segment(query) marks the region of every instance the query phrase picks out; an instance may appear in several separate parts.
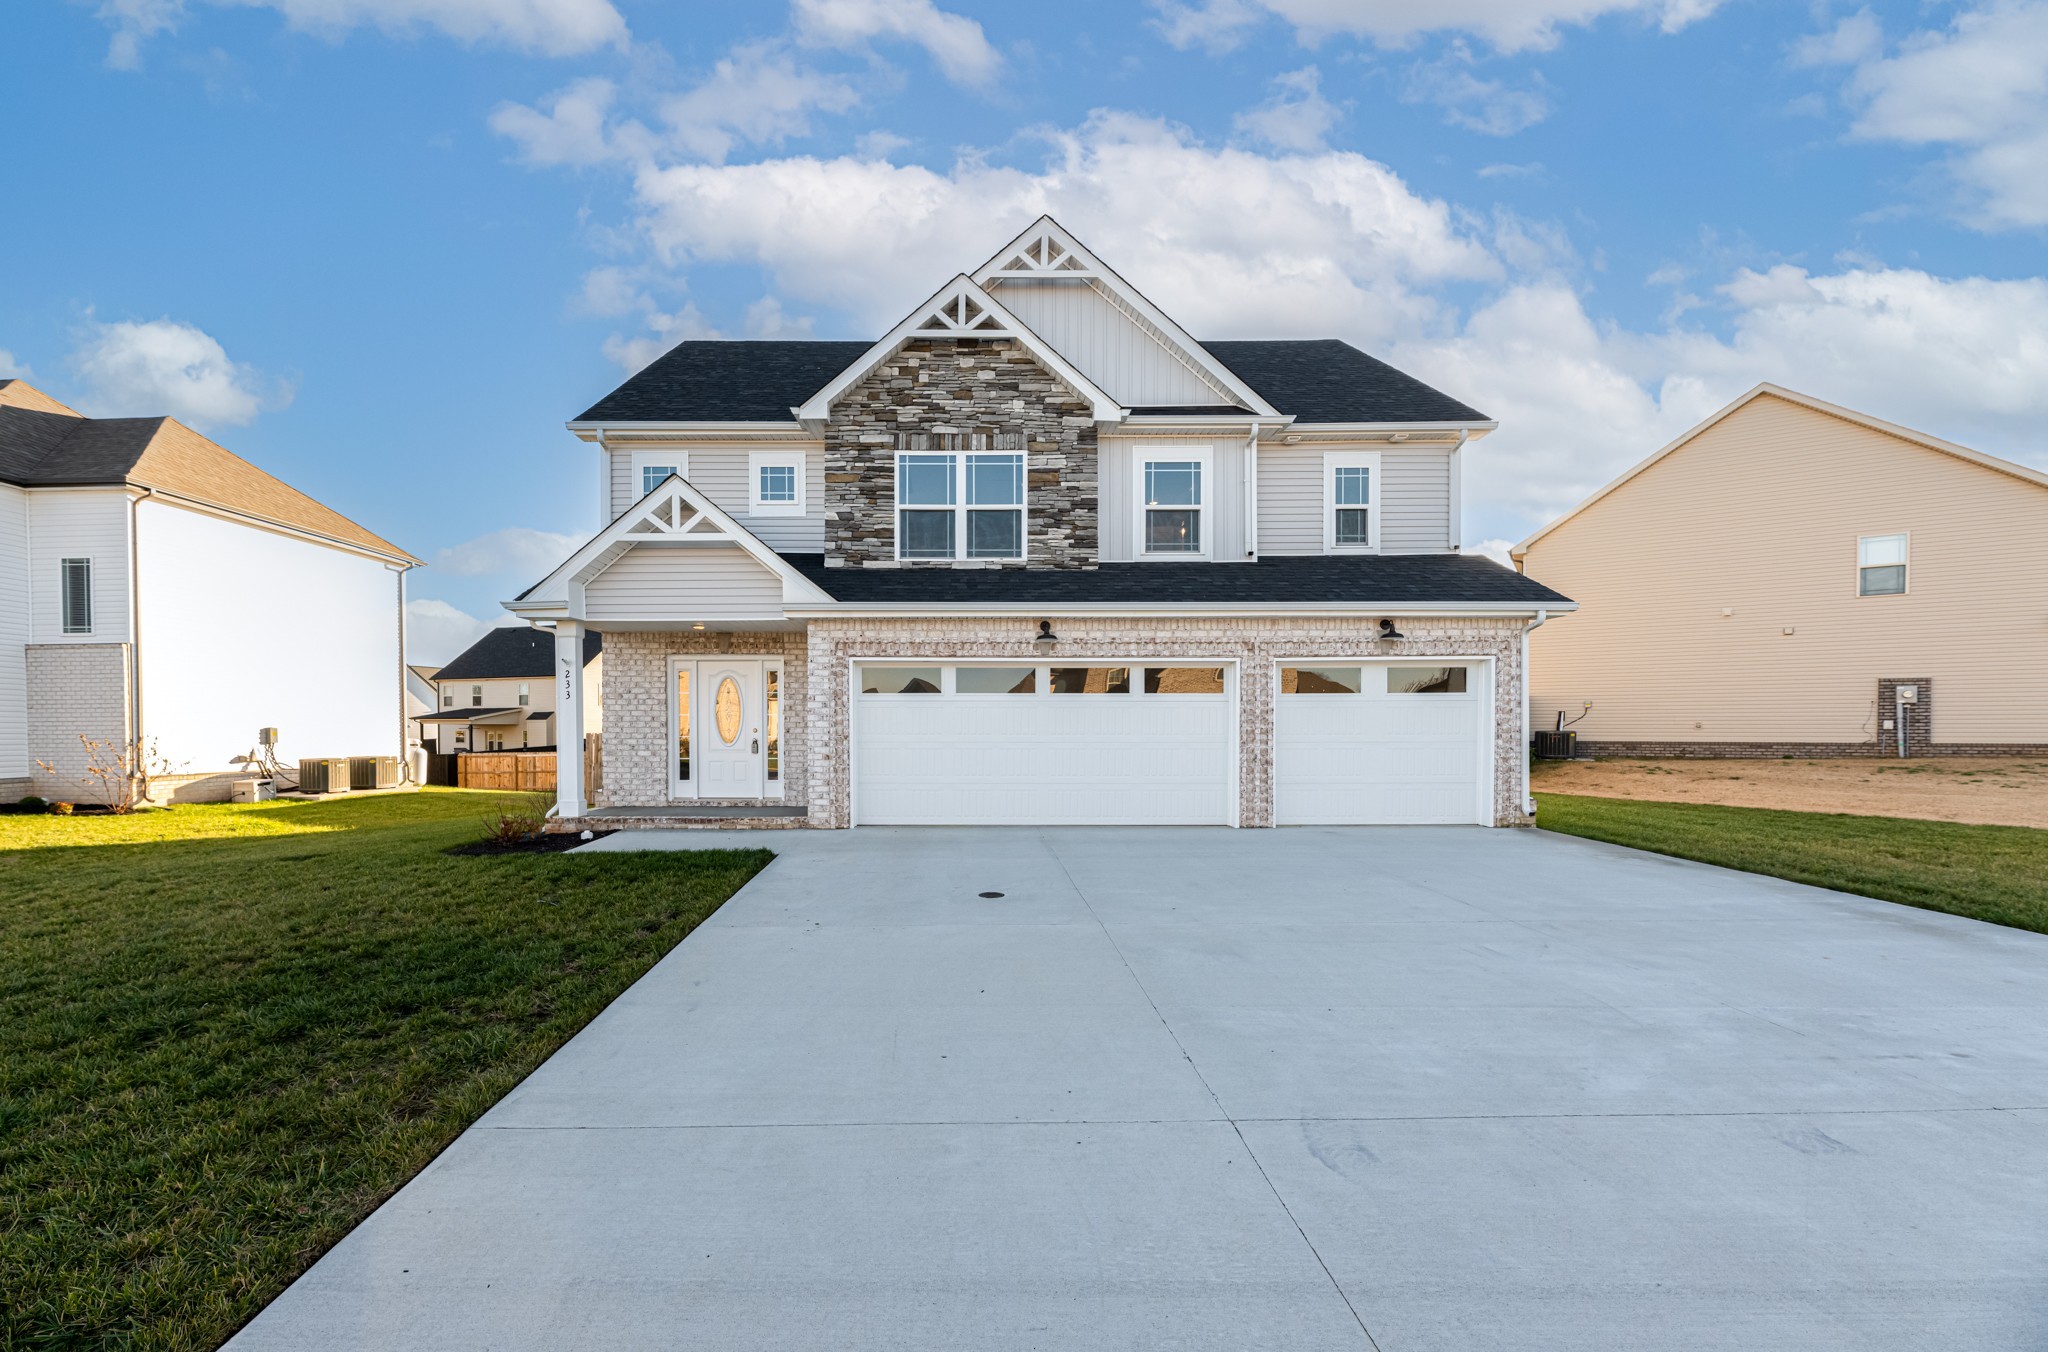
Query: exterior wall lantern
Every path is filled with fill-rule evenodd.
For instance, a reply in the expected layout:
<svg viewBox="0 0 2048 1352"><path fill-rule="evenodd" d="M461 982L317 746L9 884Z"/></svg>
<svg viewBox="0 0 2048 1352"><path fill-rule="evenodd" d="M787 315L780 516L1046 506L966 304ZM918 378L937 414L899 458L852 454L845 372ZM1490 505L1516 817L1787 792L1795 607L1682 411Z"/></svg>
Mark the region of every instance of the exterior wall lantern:
<svg viewBox="0 0 2048 1352"><path fill-rule="evenodd" d="M1052 656L1058 642L1058 636L1053 634L1050 620L1042 620L1039 624L1039 631L1032 643L1035 652L1042 656Z"/></svg>
<svg viewBox="0 0 2048 1352"><path fill-rule="evenodd" d="M1398 640L1404 637L1397 629L1393 620L1389 618L1383 618L1378 622L1379 636L1382 640Z"/></svg>

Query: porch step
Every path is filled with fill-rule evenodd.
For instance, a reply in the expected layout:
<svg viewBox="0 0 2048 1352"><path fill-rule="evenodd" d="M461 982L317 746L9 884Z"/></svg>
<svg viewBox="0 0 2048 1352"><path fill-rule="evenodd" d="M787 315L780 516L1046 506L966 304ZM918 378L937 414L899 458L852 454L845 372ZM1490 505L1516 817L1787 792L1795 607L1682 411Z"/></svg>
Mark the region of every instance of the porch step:
<svg viewBox="0 0 2048 1352"><path fill-rule="evenodd" d="M724 806L623 806L598 809L580 818L556 818L547 823L548 832L578 832L585 830L688 829L799 829L808 826L806 806L756 804Z"/></svg>

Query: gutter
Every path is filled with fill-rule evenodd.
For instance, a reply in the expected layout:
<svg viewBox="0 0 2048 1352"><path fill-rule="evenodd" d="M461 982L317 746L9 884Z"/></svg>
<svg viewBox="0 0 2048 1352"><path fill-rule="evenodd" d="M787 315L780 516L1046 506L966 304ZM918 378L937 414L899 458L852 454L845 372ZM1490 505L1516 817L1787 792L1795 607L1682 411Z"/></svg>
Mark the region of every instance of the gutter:
<svg viewBox="0 0 2048 1352"><path fill-rule="evenodd" d="M129 641L131 738L129 776L131 780L140 780L141 797L147 799L149 791L145 746L143 685L141 660L141 608L138 511L140 503L156 496L155 489L140 485L140 496L130 496L129 547L130 581L129 609L130 637Z"/></svg>
<svg viewBox="0 0 2048 1352"><path fill-rule="evenodd" d="M1546 623L1549 616L1549 609L1540 609L1521 634L1520 648L1522 696L1521 707L1521 762L1520 777L1524 812L1526 817L1534 818L1538 809L1530 786L1530 710L1531 688L1529 665L1529 633Z"/></svg>
<svg viewBox="0 0 2048 1352"><path fill-rule="evenodd" d="M1378 618L1420 618L1443 617L1529 619L1578 609L1576 602L1485 603L1409 602L1394 604L1360 601L1284 603L1254 600L1227 603L1147 604L1140 602L1079 602L1048 598L1033 601L953 604L922 602L848 604L836 606L784 606L784 615L790 619L945 617L1092 615L1139 618L1148 617L1297 615ZM651 616L639 622L658 622Z"/></svg>

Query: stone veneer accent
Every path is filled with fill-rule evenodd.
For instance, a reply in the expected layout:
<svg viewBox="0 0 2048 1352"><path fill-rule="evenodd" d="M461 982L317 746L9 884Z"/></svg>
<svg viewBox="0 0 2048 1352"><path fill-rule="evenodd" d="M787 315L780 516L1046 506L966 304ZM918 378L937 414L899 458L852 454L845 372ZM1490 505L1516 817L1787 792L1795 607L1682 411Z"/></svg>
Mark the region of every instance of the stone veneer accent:
<svg viewBox="0 0 2048 1352"><path fill-rule="evenodd" d="M1045 617L994 619L815 619L809 624L808 667L820 677L808 683L806 799L811 827L849 826L847 664L852 658L1006 658L1040 664L1030 644L1040 618L1049 618L1061 639L1055 662L1113 658L1233 657L1240 662L1240 777L1242 824L1272 826L1274 701L1279 659L1340 656L1411 657L1473 656L1494 658L1496 670L1494 762L1495 825L1529 825L1522 808L1522 623L1505 619L1402 619L1403 640L1383 643L1373 620L1233 617L1166 619L1063 618L1050 611Z"/></svg>
<svg viewBox="0 0 2048 1352"><path fill-rule="evenodd" d="M805 636L799 632L686 633L605 631L602 675L603 787L596 795L598 806L646 806L676 803L726 804L756 800L672 799L669 793L668 659L672 656L714 657L719 655L781 657L784 663L781 703L784 787L783 802L804 804L808 758L803 752L808 705Z"/></svg>
<svg viewBox="0 0 2048 1352"><path fill-rule="evenodd" d="M938 562L908 563L895 559L894 458L897 449L1021 449L1026 455L1026 557L1022 567L1094 567L1098 559L1098 468L1095 424L1090 405L1014 340L975 341L915 339L836 401L825 436L825 551L827 566L958 566ZM972 566L1002 566L981 560Z"/></svg>
<svg viewBox="0 0 2048 1352"><path fill-rule="evenodd" d="M100 790L84 776L88 756L79 736L115 743L116 750L125 750L132 736L130 718L129 649L126 643L29 645L25 648L28 744L34 793L53 800L99 802ZM53 777L37 763L45 761L57 769Z"/></svg>

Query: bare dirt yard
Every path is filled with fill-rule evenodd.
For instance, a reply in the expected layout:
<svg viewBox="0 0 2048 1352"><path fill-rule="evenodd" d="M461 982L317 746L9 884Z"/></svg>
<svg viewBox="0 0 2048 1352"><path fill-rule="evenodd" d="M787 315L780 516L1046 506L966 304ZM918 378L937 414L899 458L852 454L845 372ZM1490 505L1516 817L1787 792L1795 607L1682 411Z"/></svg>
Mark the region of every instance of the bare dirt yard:
<svg viewBox="0 0 2048 1352"><path fill-rule="evenodd" d="M1905 818L1968 823L2048 828L2048 758L1981 758L1774 760L1616 759L1534 763L1531 787L1542 793Z"/></svg>

